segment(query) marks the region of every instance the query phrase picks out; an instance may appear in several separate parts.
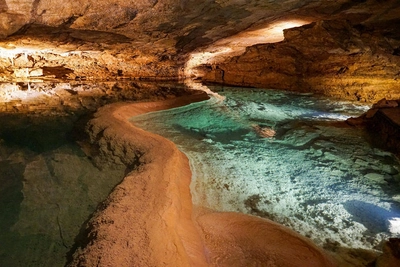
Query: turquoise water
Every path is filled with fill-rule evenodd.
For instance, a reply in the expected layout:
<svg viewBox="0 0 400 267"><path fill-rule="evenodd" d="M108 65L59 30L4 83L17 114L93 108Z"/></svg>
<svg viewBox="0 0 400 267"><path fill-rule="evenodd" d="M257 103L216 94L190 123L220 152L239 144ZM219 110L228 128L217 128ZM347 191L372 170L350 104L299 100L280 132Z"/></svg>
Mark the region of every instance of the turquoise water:
<svg viewBox="0 0 400 267"><path fill-rule="evenodd" d="M65 266L78 245L85 241L84 229L88 220L97 207L123 178L127 171L126 166L100 159L93 161L102 164L94 164L74 141L85 139L84 126L91 113L101 106L118 101L140 101L162 99L185 94L187 89L183 85L166 82L117 81L97 82L64 82L10 83L0 83L0 267L25 267L29 266L52 267Z"/></svg>
<svg viewBox="0 0 400 267"><path fill-rule="evenodd" d="M371 146L367 141L367 136L362 130L349 127L342 121L351 116L358 116L369 108L353 102L338 102L327 98L304 94L297 94L279 91L242 88L222 88L218 93L226 98L222 101L216 98L175 109L147 114L131 119L135 124L150 131L158 133L172 140L190 159L193 175L191 187L194 204L222 211L236 211L268 218L283 224L312 239L319 245L334 244L354 248L378 249L381 241L389 237L399 236L400 204L400 163L392 154ZM256 126L275 130L276 134L270 138L262 138L255 130Z"/></svg>

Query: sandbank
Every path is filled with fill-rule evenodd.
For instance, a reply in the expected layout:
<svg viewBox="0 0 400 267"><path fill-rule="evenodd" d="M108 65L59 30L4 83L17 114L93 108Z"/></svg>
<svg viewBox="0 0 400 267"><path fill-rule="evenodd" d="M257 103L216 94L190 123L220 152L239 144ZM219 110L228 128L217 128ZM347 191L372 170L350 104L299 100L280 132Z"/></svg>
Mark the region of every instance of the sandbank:
<svg viewBox="0 0 400 267"><path fill-rule="evenodd" d="M215 212L193 207L190 192L191 173L188 158L170 141L160 136L138 128L128 121L131 117L148 112L172 108L209 98L203 91L192 95L156 102L134 103L117 103L100 108L88 125L91 143L96 145L99 153L119 160L128 166L136 166L111 193L98 209L86 225L86 243L76 250L68 266L286 266L319 266L324 267L335 266L331 259L308 239L283 226L268 220L243 214Z"/></svg>

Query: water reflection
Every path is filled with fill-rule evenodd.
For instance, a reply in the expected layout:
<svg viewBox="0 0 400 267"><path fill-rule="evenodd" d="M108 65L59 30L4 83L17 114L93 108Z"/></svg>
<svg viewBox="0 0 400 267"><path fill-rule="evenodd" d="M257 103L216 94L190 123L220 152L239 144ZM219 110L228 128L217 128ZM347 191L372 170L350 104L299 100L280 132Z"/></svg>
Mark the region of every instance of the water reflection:
<svg viewBox="0 0 400 267"><path fill-rule="evenodd" d="M177 84L131 82L67 83L0 83L0 229L0 266L44 266L53 267L65 265L67 254L72 248L81 227L98 205L121 180L124 176L126 167L121 165L102 166L101 170L96 168L75 142L75 137L81 134L73 129L80 119L105 104L120 101L140 101L162 99L187 93L187 89Z"/></svg>
<svg viewBox="0 0 400 267"><path fill-rule="evenodd" d="M47 115L77 113L89 110L92 111L105 104L120 101L136 101L149 99L153 100L162 99L182 94L189 91L184 85L168 82L159 83L139 81L115 81L93 82L84 82L71 81L67 82L33 82L0 83L0 113L26 113Z"/></svg>

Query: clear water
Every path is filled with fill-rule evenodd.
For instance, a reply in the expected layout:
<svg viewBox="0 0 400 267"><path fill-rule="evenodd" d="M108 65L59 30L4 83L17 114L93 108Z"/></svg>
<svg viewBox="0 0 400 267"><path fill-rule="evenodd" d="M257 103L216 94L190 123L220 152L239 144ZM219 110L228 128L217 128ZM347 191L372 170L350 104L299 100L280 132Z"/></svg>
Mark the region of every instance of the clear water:
<svg viewBox="0 0 400 267"><path fill-rule="evenodd" d="M73 124L77 118L73 116L32 116L25 114L0 114L0 266L9 267L25 267L30 266L53 267L64 266L67 261L68 254L72 251L82 226L95 210L98 204L105 199L114 186L120 182L124 176L125 166L100 169L96 168L76 143L71 140L70 135Z"/></svg>
<svg viewBox="0 0 400 267"><path fill-rule="evenodd" d="M81 231L99 203L103 201L111 191L123 178L126 173L126 166L113 163L102 164L101 169L97 168L74 141L83 137L81 132L72 131L75 127L84 129L83 120L75 126L79 117L90 113L103 105L119 101L140 101L160 99L185 94L187 90L183 85L166 82L117 81L97 82L64 82L10 83L0 83L0 267L25 267L29 266L52 267L64 266L84 237Z"/></svg>
<svg viewBox="0 0 400 267"><path fill-rule="evenodd" d="M362 130L347 127L342 121L351 116L358 116L369 108L353 102L338 102L327 98L270 90L238 88L225 88L218 93L226 98L222 101L215 98L206 101L175 109L147 114L131 119L136 125L169 138L190 158L193 173L192 188L193 200L195 204L222 211L236 211L266 217L283 224L312 239L319 245L336 244L347 247L373 249L378 247L382 240L400 234L395 222L396 218L400 220L400 163L392 154L371 146ZM277 132L273 138L261 138L254 129L255 125L272 128Z"/></svg>

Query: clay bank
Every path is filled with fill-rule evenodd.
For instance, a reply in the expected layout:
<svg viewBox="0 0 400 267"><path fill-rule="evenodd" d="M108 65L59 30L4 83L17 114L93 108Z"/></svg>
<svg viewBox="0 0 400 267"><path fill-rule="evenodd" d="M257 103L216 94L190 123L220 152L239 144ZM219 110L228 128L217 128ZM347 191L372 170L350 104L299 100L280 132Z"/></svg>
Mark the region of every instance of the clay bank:
<svg viewBox="0 0 400 267"><path fill-rule="evenodd" d="M127 121L130 117L143 113L175 107L206 99L214 93L200 83L239 86L251 95L250 87L277 89L332 97L337 100L349 100L371 106L378 102L371 111L358 118L348 120L346 126L370 130L373 145L400 155L399 105L400 93L400 3L396 0L379 1L373 0L307 1L285 0L277 1L237 0L143 0L139 1L101 0L65 1L43 0L0 0L0 108L1 130L0 143L1 203L7 213L0 223L15 240L28 234L35 236L29 243L22 238L21 244L31 252L35 250L35 240L51 228L46 255L56 255L70 266L360 266L398 266L399 239L394 238L381 245L379 251L358 251L355 257L365 262L335 258L303 237L269 220L236 213L220 213L193 206L189 188L191 176L188 160L170 141L137 128ZM56 194L45 188L48 183L55 185L82 184L79 192L91 200L76 222L71 216L79 212L68 206L69 201L79 202L74 190L66 191L60 186ZM79 133L72 138L82 146L79 151L60 145L61 128L75 123ZM114 177L100 195L88 180L87 169L92 161L97 167L93 171L103 183L108 175ZM57 135L47 142L43 131L30 133L31 126L42 120L50 121L42 126ZM5 263L22 261L22 257L8 254L12 245L0 249L0 257ZM58 173L72 173L59 163L68 159L69 164L77 166L67 182L58 180ZM272 139L279 129L254 125L255 129ZM41 207L52 207L34 223L30 222L31 214L37 214ZM41 142L24 154L19 146L36 140ZM33 259L31 265L43 265L43 259ZM148 85L144 80L158 81L157 85ZM178 81L182 83L172 85L165 81ZM61 264L48 260L47 265ZM15 121L21 122L25 127L17 126Z"/></svg>

